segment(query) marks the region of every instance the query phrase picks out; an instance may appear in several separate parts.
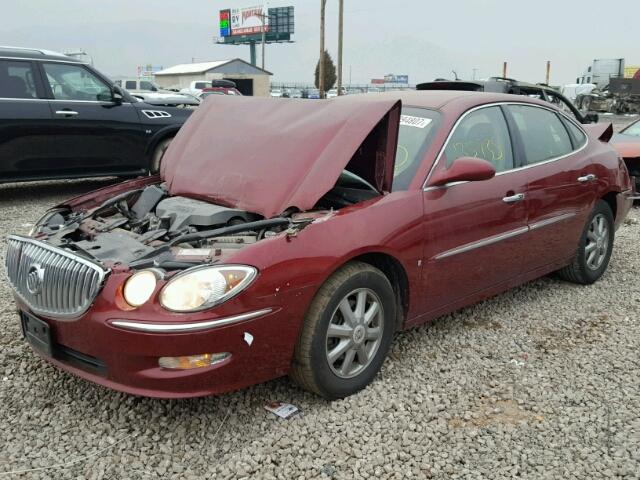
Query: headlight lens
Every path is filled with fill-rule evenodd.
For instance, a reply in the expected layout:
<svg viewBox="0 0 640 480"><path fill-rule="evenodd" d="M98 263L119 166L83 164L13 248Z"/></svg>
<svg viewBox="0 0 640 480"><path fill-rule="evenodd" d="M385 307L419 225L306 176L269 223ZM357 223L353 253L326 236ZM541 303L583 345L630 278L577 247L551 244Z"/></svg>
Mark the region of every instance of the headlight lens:
<svg viewBox="0 0 640 480"><path fill-rule="evenodd" d="M160 302L164 308L177 312L190 312L210 308L227 300L242 291L253 281L257 274L255 267L238 265L240 266L209 266L192 268L176 276L168 282L161 292L160 297Z"/></svg>
<svg viewBox="0 0 640 480"><path fill-rule="evenodd" d="M48 223L55 215L60 214L68 210L64 209L59 208L53 209L46 212L34 225L30 230L28 236L32 237L39 233L42 226ZM60 221L62 221L65 219L61 216Z"/></svg>
<svg viewBox="0 0 640 480"><path fill-rule="evenodd" d="M126 302L133 307L139 307L148 301L151 297L156 287L157 281L157 277L155 272L151 270L142 270L129 277L124 285L123 296Z"/></svg>

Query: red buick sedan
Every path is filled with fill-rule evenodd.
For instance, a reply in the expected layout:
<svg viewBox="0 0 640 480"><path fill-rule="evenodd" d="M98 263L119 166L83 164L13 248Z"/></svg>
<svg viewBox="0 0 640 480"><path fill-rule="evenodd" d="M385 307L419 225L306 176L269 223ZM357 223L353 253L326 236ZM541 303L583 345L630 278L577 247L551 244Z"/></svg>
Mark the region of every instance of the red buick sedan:
<svg viewBox="0 0 640 480"><path fill-rule="evenodd" d="M160 175L131 181L78 197L52 209L39 221L30 236L10 236L6 259L9 279L14 290L24 335L37 352L59 367L101 385L139 395L170 398L217 394L289 374L301 386L327 398L343 398L367 386L379 372L396 331L407 329L554 271L573 283L591 284L605 273L614 246L614 232L629 212L631 187L628 171L609 144L611 125L581 126L547 103L517 96L467 92L405 92L345 97L319 102L215 96L205 101L184 126L167 151Z"/></svg>

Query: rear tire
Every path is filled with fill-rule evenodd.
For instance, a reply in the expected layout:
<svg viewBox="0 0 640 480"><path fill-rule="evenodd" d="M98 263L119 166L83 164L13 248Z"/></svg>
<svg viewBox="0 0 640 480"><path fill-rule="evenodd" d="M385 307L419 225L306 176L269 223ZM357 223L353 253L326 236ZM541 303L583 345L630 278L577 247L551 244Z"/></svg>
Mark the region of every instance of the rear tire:
<svg viewBox="0 0 640 480"><path fill-rule="evenodd" d="M163 158L165 153L169 146L173 138L168 138L161 141L156 147L151 158L150 174L154 175L160 172L161 164Z"/></svg>
<svg viewBox="0 0 640 480"><path fill-rule="evenodd" d="M580 239L576 254L571 264L558 272L561 278L574 283L586 285L594 283L604 274L608 266L613 249L615 232L614 219L611 209L605 201L599 200L596 204L586 224Z"/></svg>
<svg viewBox="0 0 640 480"><path fill-rule="evenodd" d="M371 383L380 369L391 344L395 329L396 307L393 289L388 279L380 270L361 262L351 262L334 273L319 289L305 317L300 338L295 350L293 363L289 375L298 385L327 399L343 398L359 391Z"/></svg>

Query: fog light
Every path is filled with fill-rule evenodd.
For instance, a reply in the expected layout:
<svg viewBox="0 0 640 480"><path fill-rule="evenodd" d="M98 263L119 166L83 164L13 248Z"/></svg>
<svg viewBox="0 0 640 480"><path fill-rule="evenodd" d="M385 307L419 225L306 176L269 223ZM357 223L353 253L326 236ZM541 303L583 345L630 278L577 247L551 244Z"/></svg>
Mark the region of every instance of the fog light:
<svg viewBox="0 0 640 480"><path fill-rule="evenodd" d="M159 366L164 368L182 370L200 368L210 366L222 362L231 355L227 351L222 353L206 354L176 357L160 357L158 361Z"/></svg>

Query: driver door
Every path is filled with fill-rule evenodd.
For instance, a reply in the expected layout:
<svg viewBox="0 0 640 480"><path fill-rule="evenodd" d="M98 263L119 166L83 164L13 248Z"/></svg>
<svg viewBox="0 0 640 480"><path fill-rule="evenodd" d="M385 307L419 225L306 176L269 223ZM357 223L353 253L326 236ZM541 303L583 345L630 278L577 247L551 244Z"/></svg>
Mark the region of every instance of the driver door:
<svg viewBox="0 0 640 480"><path fill-rule="evenodd" d="M527 179L526 172L515 169L513 148L504 114L500 106L488 106L473 111L464 117L454 130L435 168L444 169L450 168L458 157L480 158L492 163L497 173L494 178L483 181L453 183L440 187L427 187L423 194L426 239L423 257L423 311L428 314L438 314L450 311L486 292L502 289L522 273L522 253L527 247L528 236L526 199Z"/></svg>
<svg viewBox="0 0 640 480"><path fill-rule="evenodd" d="M45 85L49 90L49 100L53 117L55 140L52 169L62 176L85 176L109 174L124 174L145 173L147 165L144 148L144 136L137 109L128 102L118 103L112 102L111 86L83 64L42 63Z"/></svg>

